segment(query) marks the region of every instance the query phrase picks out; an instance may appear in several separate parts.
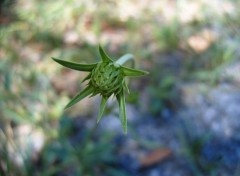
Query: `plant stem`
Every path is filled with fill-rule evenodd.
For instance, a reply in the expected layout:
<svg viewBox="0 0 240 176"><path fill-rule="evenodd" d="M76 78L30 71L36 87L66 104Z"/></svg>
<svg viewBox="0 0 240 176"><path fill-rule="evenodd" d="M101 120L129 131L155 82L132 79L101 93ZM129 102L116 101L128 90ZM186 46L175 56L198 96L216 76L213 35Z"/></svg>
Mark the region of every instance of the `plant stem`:
<svg viewBox="0 0 240 176"><path fill-rule="evenodd" d="M124 55L117 60L116 63L117 64L121 65L121 66L127 62L128 61L132 61L132 67L134 68L135 67L134 56L131 54L126 54Z"/></svg>

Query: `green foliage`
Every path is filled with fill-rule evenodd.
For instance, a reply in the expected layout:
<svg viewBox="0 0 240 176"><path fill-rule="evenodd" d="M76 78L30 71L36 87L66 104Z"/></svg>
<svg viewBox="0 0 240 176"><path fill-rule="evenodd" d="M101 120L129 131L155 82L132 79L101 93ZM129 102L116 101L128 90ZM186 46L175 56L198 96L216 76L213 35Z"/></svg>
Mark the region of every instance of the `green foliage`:
<svg viewBox="0 0 240 176"><path fill-rule="evenodd" d="M171 22L171 24L166 24L162 26L157 30L155 31L154 35L156 36L157 42L159 45L159 46L163 51L170 52L176 49L178 49L180 41L180 30L181 28L179 23L179 19L176 18L176 19Z"/></svg>
<svg viewBox="0 0 240 176"><path fill-rule="evenodd" d="M27 176L36 175L43 176L63 174L80 175L88 175L92 176L97 175L105 175L109 173L115 172L119 175L127 174L110 164L118 161L115 153L116 147L113 142L113 135L107 133L102 135L103 136L96 141L96 134L94 131L96 127L90 130L83 127L81 130L81 137L76 141L71 141L71 138L75 138L74 121L67 117L64 116L59 120L58 135L47 139L45 146L39 153L41 157L36 160L33 160L30 154L32 149L28 148L29 154L22 153L20 148L18 146L20 145L15 138L12 138L1 131L0 132L1 145L0 148L0 175L12 175ZM22 164L20 165L16 162L20 160ZM14 154L16 158L13 160Z"/></svg>
<svg viewBox="0 0 240 176"><path fill-rule="evenodd" d="M219 159L212 162L207 161L202 155L202 151L205 144L205 143L209 141L211 137L210 135L205 135L201 137L193 138L189 137L190 134L188 134L188 135L180 132L179 135L181 142L184 147L183 153L187 158L189 162L193 172L196 175L214 175L212 176L216 175L216 172L217 170L220 166L220 157Z"/></svg>
<svg viewBox="0 0 240 176"><path fill-rule="evenodd" d="M176 91L175 89L177 82L175 77L171 75L164 75L166 76L156 77L151 79L152 83L151 84L147 89L150 95L151 99L150 103L150 107L149 109L152 114L156 115L160 113L164 108L174 108L174 104L176 103L178 96L176 95Z"/></svg>
<svg viewBox="0 0 240 176"><path fill-rule="evenodd" d="M103 175L107 172L115 168L108 164L117 160L116 156L114 155L115 147L111 141L113 136L109 134L104 134L99 140L95 140L96 137L94 131L96 127L90 130L83 127L81 130L81 135L82 137L77 140L79 141L69 141L75 134L73 125L75 125L73 121L66 117L64 117L60 120L59 129L59 133L58 137L49 141L43 150L40 160L41 166L40 164L39 173L41 175L53 175L62 173L66 172L72 175ZM122 172L119 169L118 172Z"/></svg>

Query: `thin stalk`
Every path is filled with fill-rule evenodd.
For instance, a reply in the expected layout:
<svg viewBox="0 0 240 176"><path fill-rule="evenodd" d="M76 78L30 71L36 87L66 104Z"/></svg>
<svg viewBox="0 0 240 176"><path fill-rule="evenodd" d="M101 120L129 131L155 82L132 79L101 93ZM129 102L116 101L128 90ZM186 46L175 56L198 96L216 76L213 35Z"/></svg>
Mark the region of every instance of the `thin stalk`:
<svg viewBox="0 0 240 176"><path fill-rule="evenodd" d="M131 61L132 63L132 67L134 68L135 67L134 56L131 54L126 54L124 55L117 60L116 63L117 64L122 66L124 64L128 61Z"/></svg>

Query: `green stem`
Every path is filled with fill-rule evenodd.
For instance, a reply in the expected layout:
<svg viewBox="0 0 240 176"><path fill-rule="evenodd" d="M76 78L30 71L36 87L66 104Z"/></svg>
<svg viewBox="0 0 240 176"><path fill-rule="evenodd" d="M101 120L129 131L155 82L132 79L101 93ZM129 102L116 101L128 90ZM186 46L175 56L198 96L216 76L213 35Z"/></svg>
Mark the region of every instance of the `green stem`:
<svg viewBox="0 0 240 176"><path fill-rule="evenodd" d="M134 68L135 67L134 56L131 54L126 54L121 57L116 61L116 64L122 65L126 63L128 61L132 61L132 67Z"/></svg>

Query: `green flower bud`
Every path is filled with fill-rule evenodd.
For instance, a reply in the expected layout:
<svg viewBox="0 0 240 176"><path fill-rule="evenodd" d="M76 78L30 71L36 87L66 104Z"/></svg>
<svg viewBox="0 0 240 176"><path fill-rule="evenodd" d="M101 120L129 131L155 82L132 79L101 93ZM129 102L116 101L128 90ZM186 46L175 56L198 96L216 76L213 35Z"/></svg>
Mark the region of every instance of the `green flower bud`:
<svg viewBox="0 0 240 176"><path fill-rule="evenodd" d="M95 89L95 91L106 97L108 97L112 95L114 93L116 94L120 92L123 86L124 76L120 68L115 66L113 63L100 62L94 69L93 69L91 78L90 83Z"/></svg>
<svg viewBox="0 0 240 176"><path fill-rule="evenodd" d="M97 63L91 64L82 64L70 62L53 58L53 60L66 67L72 69L80 71L91 72L83 79L82 83L87 80L90 80L87 87L80 92L67 104L65 108L68 108L74 105L81 100L89 95L93 96L99 93L102 97L99 114L97 120L99 122L103 114L108 98L114 93L116 97L119 105L119 109L120 118L123 129L126 134L127 130L127 121L125 101L125 91L129 92L126 82L124 79L126 77L139 76L146 75L147 72L140 70L138 70L127 67L122 66L125 62L133 58L132 54L127 54L121 57L118 61L114 62L104 51L100 45L99 48L99 52L101 56L101 61Z"/></svg>

